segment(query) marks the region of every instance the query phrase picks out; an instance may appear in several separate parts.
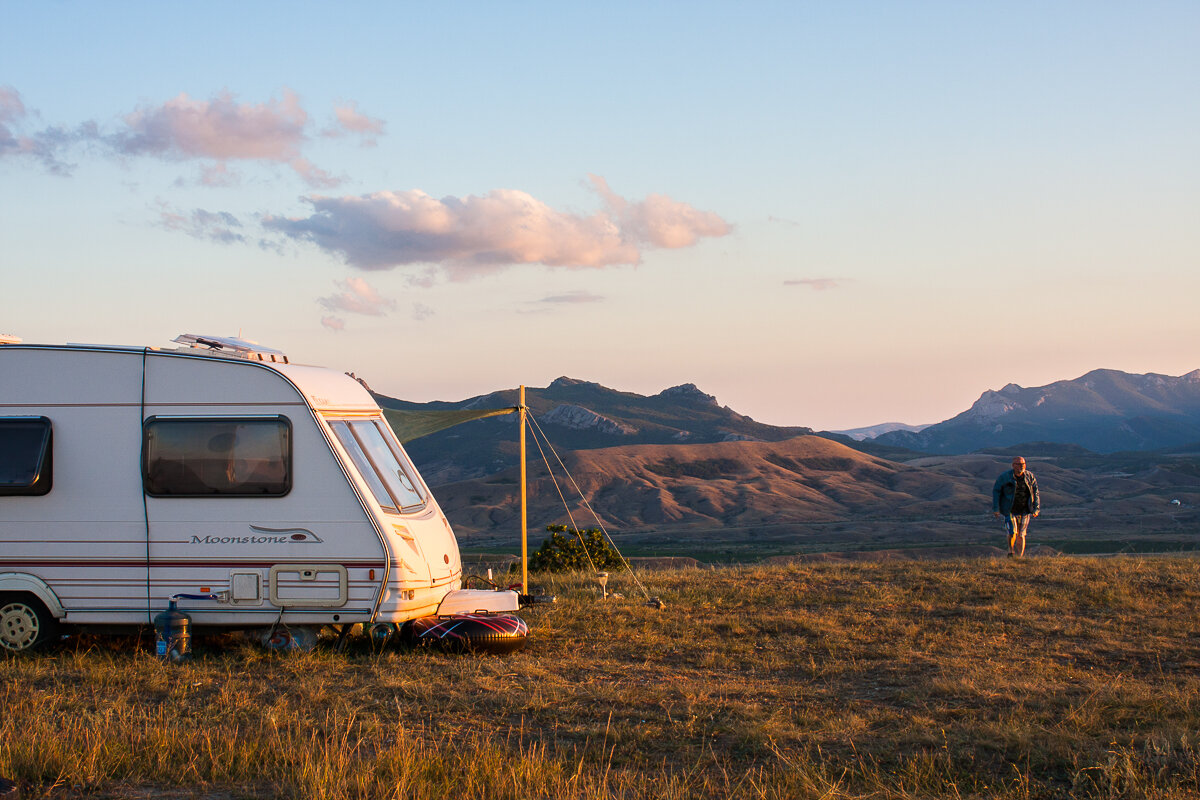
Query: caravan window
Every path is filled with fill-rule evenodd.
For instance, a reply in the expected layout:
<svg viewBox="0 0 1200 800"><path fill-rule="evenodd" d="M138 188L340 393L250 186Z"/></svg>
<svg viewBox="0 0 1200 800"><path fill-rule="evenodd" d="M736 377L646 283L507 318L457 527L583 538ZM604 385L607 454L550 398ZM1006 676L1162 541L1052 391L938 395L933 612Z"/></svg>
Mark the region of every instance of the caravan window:
<svg viewBox="0 0 1200 800"><path fill-rule="evenodd" d="M424 506L427 499L420 483L414 478L415 472L384 433L378 420L355 420L351 421L332 421L331 426L339 440L370 487L377 501L386 510L394 512L407 512L416 510Z"/></svg>
<svg viewBox="0 0 1200 800"><path fill-rule="evenodd" d="M44 417L9 417L0 419L0 496L25 495L45 495L50 491L52 483L52 429L50 420Z"/></svg>
<svg viewBox="0 0 1200 800"><path fill-rule="evenodd" d="M283 496L291 490L292 477L291 424L284 416L246 418L150 418L144 426L143 467L145 492L153 496L188 497L230 496Z"/></svg>

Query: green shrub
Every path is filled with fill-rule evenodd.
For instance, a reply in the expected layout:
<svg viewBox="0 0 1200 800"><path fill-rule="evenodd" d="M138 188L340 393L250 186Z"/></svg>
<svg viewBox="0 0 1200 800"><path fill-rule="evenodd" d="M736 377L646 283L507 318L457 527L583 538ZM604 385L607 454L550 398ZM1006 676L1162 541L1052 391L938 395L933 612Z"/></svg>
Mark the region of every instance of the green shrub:
<svg viewBox="0 0 1200 800"><path fill-rule="evenodd" d="M581 531L561 525L551 525L546 528L551 534L529 560L530 572L565 572L591 569L593 564L597 570L618 569L625 565L620 556L599 528L591 528Z"/></svg>

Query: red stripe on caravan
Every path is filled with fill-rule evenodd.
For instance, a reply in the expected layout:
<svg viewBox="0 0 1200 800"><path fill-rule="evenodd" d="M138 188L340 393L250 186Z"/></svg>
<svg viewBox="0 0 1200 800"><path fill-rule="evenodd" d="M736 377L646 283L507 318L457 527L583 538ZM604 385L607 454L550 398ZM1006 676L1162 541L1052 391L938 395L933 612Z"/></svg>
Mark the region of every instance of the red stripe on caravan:
<svg viewBox="0 0 1200 800"><path fill-rule="evenodd" d="M339 559L323 561L310 559L302 560L246 561L162 560L153 558L148 565L155 568L176 567L190 568L229 567L270 567L293 564L319 564L323 563L338 564L349 567L368 567L383 568L383 562ZM117 568L124 567L147 567L146 559L134 560L105 560L101 559L83 560L40 560L6 559L0 562L0 567L6 568L19 566L28 567L40 566Z"/></svg>

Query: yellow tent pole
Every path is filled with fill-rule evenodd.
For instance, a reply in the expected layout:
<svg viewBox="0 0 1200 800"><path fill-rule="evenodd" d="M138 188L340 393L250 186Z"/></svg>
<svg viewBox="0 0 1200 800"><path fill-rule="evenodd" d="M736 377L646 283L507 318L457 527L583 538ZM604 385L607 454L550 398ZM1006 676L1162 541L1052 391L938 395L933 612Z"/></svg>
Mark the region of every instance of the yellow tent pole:
<svg viewBox="0 0 1200 800"><path fill-rule="evenodd" d="M527 410L525 402L525 388L522 384L519 389L520 444L519 449L520 471L520 510L521 524L522 592L528 594L530 590L528 580L527 506L526 493L527 476L526 471L526 418Z"/></svg>

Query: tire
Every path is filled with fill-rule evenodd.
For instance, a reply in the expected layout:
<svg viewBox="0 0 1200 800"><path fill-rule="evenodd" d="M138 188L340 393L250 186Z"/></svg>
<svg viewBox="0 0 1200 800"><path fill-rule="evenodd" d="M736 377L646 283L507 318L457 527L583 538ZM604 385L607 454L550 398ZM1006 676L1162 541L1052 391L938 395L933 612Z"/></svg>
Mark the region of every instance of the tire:
<svg viewBox="0 0 1200 800"><path fill-rule="evenodd" d="M511 614L485 615L462 614L449 616L422 618L405 623L401 630L401 639L412 645L434 647L450 652L505 654L511 653L524 647L529 631L528 626L523 619Z"/></svg>
<svg viewBox="0 0 1200 800"><path fill-rule="evenodd" d="M27 594L0 595L0 649L10 652L26 652L42 646L55 637L58 627L57 622L41 602Z"/></svg>

